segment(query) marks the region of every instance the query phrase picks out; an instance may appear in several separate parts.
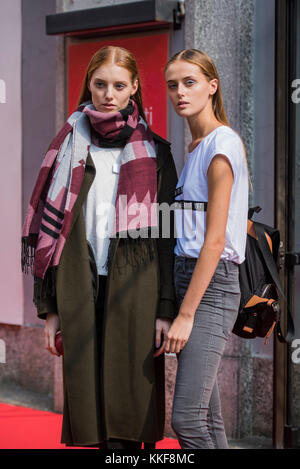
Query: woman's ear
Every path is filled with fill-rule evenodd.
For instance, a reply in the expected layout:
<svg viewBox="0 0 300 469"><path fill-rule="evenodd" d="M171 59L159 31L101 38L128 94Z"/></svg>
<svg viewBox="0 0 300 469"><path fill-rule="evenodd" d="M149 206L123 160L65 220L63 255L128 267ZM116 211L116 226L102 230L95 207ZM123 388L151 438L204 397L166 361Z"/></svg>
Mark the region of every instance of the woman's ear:
<svg viewBox="0 0 300 469"><path fill-rule="evenodd" d="M213 95L215 94L218 88L218 79L214 79L210 81L210 94Z"/></svg>
<svg viewBox="0 0 300 469"><path fill-rule="evenodd" d="M136 93L138 89L139 83L139 82L137 78L134 82L133 86L132 84L133 88L132 93L131 92L131 97L133 97L135 93Z"/></svg>

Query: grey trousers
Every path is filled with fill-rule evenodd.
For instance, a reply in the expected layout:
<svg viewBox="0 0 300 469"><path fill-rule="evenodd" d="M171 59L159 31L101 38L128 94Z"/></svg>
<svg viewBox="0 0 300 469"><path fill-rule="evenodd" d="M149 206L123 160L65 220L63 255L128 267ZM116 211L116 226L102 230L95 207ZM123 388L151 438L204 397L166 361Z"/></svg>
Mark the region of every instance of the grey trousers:
<svg viewBox="0 0 300 469"><path fill-rule="evenodd" d="M196 311L191 335L185 347L178 355L178 365L172 413L172 427L176 434L181 447L185 449L203 449L228 448L222 415L217 379L217 375L224 349L237 316L240 300L239 272L238 265L230 261L220 260L210 283ZM183 299L191 278L197 259L175 256L175 264L174 269L176 294L179 307Z"/></svg>

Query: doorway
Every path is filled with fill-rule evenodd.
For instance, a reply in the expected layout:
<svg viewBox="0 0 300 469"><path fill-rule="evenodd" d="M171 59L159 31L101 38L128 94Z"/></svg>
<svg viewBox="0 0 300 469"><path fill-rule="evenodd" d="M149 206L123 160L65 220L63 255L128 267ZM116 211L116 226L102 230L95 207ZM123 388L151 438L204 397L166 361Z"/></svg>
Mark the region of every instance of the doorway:
<svg viewBox="0 0 300 469"><path fill-rule="evenodd" d="M281 278L289 305L282 304L282 320L286 327L287 319L287 306L293 313L295 328L295 340L290 344L284 344L274 340L274 409L273 442L275 448L300 448L300 351L300 316L299 312L300 292L300 272L299 268L300 250L300 0L276 0L276 55L275 76L276 84L275 107L275 139L276 183L275 198L276 222L281 234L280 258L281 262Z"/></svg>

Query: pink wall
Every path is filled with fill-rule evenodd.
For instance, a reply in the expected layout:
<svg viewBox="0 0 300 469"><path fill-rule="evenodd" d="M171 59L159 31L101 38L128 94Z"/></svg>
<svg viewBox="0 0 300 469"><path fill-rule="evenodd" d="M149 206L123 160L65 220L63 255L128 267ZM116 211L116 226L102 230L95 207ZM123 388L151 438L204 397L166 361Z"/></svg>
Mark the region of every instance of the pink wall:
<svg viewBox="0 0 300 469"><path fill-rule="evenodd" d="M1 160L0 183L0 214L1 218L0 229L0 323L13 324L23 324L23 290L20 260L21 209L22 205L21 187L22 181L22 138L21 115L21 0L10 1L6 0L0 3L0 106L0 156Z"/></svg>

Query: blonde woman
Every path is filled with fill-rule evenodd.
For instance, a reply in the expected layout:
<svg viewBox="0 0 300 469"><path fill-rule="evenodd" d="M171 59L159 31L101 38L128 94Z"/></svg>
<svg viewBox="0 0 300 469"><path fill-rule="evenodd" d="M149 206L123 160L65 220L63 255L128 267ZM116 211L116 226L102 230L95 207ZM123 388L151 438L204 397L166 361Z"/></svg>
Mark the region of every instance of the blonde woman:
<svg viewBox="0 0 300 469"><path fill-rule="evenodd" d="M239 136L229 125L224 109L219 77L212 59L204 52L193 49L180 51L166 64L165 75L170 99L177 114L187 120L191 134L188 157L178 182L175 194L175 213L177 236L175 251L175 286L179 309L178 314L169 331L164 351L178 353L178 367L173 407L172 424L182 448L228 448L221 410L217 376L223 352L237 315L240 301L239 264L244 261L247 226L248 202L248 172L244 146Z"/></svg>

